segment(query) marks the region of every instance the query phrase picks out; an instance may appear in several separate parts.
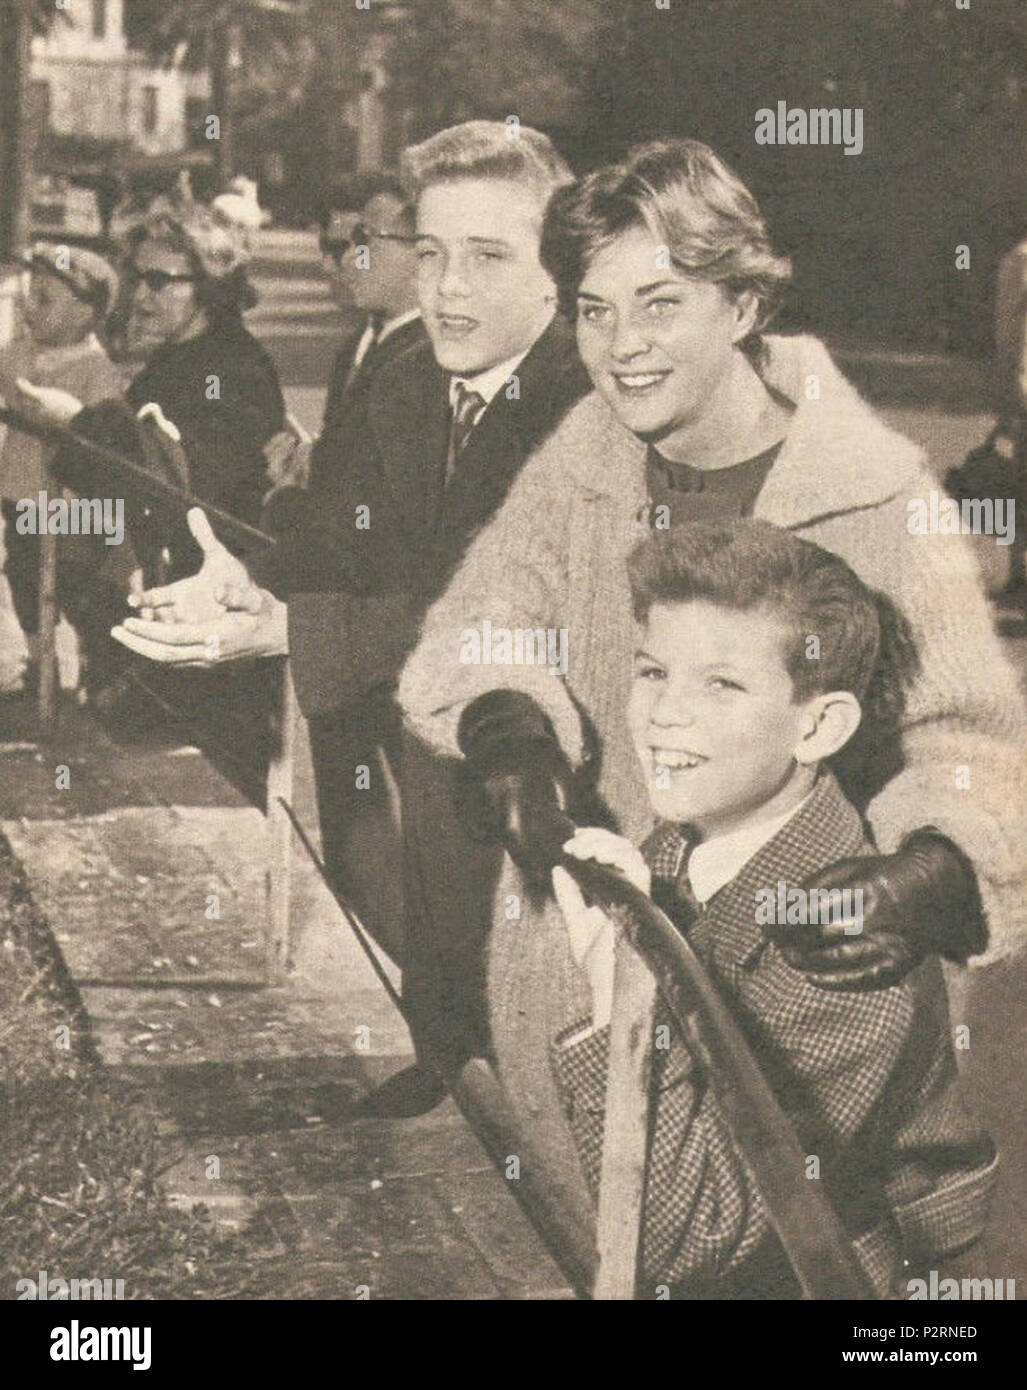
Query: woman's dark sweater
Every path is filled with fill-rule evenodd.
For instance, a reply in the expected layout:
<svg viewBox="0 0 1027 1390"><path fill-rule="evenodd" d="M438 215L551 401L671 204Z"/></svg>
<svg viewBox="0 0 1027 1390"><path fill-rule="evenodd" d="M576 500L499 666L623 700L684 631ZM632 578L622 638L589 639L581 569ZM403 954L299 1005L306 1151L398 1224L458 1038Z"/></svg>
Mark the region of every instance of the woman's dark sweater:
<svg viewBox="0 0 1027 1390"><path fill-rule="evenodd" d="M185 342L161 347L130 383L125 398L136 411L152 400L179 429L190 470L190 489L202 499L255 526L259 522L262 498L269 485L261 446L284 425L285 407L276 369L269 355L247 330L238 315L221 314L204 333Z"/></svg>

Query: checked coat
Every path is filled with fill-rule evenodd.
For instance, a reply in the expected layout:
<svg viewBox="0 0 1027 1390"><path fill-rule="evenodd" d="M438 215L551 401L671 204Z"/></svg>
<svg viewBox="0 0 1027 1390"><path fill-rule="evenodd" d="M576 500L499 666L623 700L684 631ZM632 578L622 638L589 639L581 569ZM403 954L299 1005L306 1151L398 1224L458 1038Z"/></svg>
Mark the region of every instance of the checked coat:
<svg viewBox="0 0 1027 1390"><path fill-rule="evenodd" d="M940 965L932 959L892 988L861 994L823 991L790 966L756 921L757 893L797 884L839 857L872 852L857 814L829 772L823 772L809 799L708 903L696 909L685 885L688 843L676 825L661 822L642 848L654 874L654 895L679 923L743 1031L808 1155L819 1157L821 1179L879 1296L885 1297L906 1259L914 1270L966 1246L981 1234L997 1166L993 1145L965 1108L950 1038L947 1000ZM653 1100L655 1107L643 1218L642 1294L660 1284L676 1285L690 1297L725 1285L737 1296L750 1297L771 1270L781 1271L780 1250L751 1174L735 1146L705 1077L674 1030L670 1048L654 1051ZM550 1058L592 1194L598 1188L609 1029L604 1027L574 1041L555 1040ZM811 1180L803 1170L789 1176L798 1184ZM790 1296L787 1282L770 1296Z"/></svg>

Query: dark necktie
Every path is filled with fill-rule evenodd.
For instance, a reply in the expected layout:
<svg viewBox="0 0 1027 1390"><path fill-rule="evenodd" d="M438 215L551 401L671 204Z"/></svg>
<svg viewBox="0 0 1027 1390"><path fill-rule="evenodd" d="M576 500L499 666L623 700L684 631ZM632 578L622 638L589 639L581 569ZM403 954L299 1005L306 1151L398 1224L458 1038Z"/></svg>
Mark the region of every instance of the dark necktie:
<svg viewBox="0 0 1027 1390"><path fill-rule="evenodd" d="M451 423L446 469L446 484L450 481L458 461L476 424L484 412L487 403L479 393L469 388L462 382L456 382L456 396Z"/></svg>
<svg viewBox="0 0 1027 1390"><path fill-rule="evenodd" d="M651 866L654 899L686 934L702 911L692 888L688 873L688 861L699 840L684 835L677 827L668 825L651 840L647 856Z"/></svg>

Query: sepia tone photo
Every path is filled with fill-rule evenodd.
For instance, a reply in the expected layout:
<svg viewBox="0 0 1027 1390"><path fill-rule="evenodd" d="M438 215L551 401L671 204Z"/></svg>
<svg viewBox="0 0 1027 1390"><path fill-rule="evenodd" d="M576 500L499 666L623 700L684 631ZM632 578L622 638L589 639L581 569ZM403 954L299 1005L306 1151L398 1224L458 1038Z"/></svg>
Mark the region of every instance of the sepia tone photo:
<svg viewBox="0 0 1027 1390"><path fill-rule="evenodd" d="M1027 977L1027 405L1027 13L1016 0L101 0L0 0L0 1297L57 1302L34 1357L161 1366L153 1304L227 1304L430 1301L858 1302L830 1335L830 1362L975 1360L977 1305L1027 1295L1027 1132L1022 1097ZM946 1301L941 1341L920 1329Z"/></svg>

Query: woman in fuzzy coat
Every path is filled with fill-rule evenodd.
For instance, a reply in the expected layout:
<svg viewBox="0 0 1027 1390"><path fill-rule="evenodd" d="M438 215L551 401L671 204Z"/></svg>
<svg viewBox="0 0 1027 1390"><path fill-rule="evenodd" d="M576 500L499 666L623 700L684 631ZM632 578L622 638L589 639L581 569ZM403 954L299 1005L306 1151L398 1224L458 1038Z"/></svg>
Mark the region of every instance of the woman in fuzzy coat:
<svg viewBox="0 0 1027 1390"><path fill-rule="evenodd" d="M794 961L829 989L885 986L934 952L959 961L982 951L990 931L989 960L1013 951L1027 926L1027 825L1023 793L1027 724L1013 671L1000 651L970 551L962 536L929 533L939 489L918 448L881 421L839 372L817 339L762 334L790 268L773 253L755 200L707 147L689 140L646 146L557 196L547 218L543 255L577 324L579 348L595 387L529 461L500 512L477 538L446 594L433 606L400 681L399 699L411 728L442 752L465 754L464 781L477 790L476 812L530 872L507 860L489 946L488 983L494 1062L551 1182L577 1202L588 1201L546 1059L549 1041L589 1008L556 905L533 885L531 827L588 780L619 832L637 841L651 828L648 798L624 722L634 638L624 559L647 530L687 518L753 514L832 550L892 601L911 628L919 671L897 728L867 731L860 763L843 780L871 827L879 857L833 866L829 882L863 887L866 908L861 938L794 941ZM566 663L529 664L524 632L566 632Z"/></svg>

